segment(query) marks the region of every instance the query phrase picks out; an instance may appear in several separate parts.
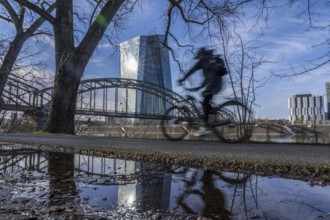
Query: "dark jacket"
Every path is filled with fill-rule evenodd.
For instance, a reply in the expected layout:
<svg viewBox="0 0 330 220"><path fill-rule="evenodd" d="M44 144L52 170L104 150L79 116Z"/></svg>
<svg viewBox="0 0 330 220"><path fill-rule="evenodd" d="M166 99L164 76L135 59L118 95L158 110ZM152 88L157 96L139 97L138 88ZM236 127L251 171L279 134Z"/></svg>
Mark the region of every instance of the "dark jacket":
<svg viewBox="0 0 330 220"><path fill-rule="evenodd" d="M224 66L224 63L221 67L225 73L220 75L219 70L219 66L215 65L215 62L218 62L219 57L215 56L211 53L207 53L199 58L195 65L187 72L183 79L184 80L194 73L196 71L201 69L203 71L204 81L201 87L205 87L205 89L203 93L204 97L206 95L214 95L218 93L221 90L222 86L222 76L226 74L226 70ZM221 62L223 63L222 59Z"/></svg>

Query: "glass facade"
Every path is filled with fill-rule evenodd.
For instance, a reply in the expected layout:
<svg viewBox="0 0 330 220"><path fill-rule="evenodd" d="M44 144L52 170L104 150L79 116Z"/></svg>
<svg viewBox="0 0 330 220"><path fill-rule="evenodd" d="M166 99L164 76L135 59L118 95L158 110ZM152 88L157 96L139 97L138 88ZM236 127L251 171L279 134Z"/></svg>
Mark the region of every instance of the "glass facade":
<svg viewBox="0 0 330 220"><path fill-rule="evenodd" d="M168 89L172 90L172 84L170 68L169 53L168 49L164 47L162 43L164 39L164 35L154 35L150 36L140 36L124 42L120 44L121 77L124 78L134 79L155 84ZM142 91L134 90L127 90L121 94L123 103L127 103L125 108L128 112L132 112L152 114L158 114L164 112L167 106L166 106L165 102L158 97Z"/></svg>

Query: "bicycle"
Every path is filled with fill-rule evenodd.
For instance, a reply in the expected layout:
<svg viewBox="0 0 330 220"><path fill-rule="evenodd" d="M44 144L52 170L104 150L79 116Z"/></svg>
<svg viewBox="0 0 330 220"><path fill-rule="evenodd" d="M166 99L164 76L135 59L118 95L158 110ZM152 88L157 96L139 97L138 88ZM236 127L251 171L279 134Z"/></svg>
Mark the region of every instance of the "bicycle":
<svg viewBox="0 0 330 220"><path fill-rule="evenodd" d="M249 140L252 134L253 116L249 108L244 104L236 100L228 100L218 105L213 104L211 113L209 118L213 117L213 122L207 125L220 140L227 143L237 143ZM189 134L194 133L190 131L197 131L200 126L204 123L203 116L204 112L202 107L197 107L195 96L187 95L185 100L170 107L166 111L161 120L161 128L164 135L167 139L174 141L182 140L184 138ZM184 88L188 91L196 91L197 88Z"/></svg>

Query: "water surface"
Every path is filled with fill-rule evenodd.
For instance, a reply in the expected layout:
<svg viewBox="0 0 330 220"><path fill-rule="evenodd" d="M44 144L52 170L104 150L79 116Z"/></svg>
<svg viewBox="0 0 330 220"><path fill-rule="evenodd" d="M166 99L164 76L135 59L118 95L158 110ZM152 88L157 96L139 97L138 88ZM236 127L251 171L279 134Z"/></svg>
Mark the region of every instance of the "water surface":
<svg viewBox="0 0 330 220"><path fill-rule="evenodd" d="M126 212L142 213L145 218L154 218L156 212L159 219L195 219L199 216L215 219L330 219L330 186L316 186L304 181L254 175L245 173L235 173L165 165L87 155L65 153L8 146L0 146L0 185L3 190L7 188L11 189L10 198L14 201L24 201L32 207L36 205L40 210L44 208L51 209L63 207L67 210L79 210L84 213L111 218L112 213L121 213L124 217ZM5 203L9 201L0 200L0 205Z"/></svg>

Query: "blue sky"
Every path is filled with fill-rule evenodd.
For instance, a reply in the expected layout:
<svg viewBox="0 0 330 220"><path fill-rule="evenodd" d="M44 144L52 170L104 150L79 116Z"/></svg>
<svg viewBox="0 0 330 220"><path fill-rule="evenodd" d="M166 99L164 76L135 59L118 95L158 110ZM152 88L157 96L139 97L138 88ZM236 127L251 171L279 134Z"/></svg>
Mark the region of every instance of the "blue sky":
<svg viewBox="0 0 330 220"><path fill-rule="evenodd" d="M287 101L290 96L303 93L308 93L325 96L325 83L330 81L330 65L302 76L290 77L282 78L273 76L268 72L283 73L292 73L291 66L297 71L301 70L301 65L308 65L307 61L314 59L325 53L330 48L322 47L313 47L328 37L329 32L326 30L310 30L303 17L299 18L297 16L303 9L298 5L293 8L281 8L273 11L267 24L260 22L264 28L264 35L255 43L261 45L270 44L256 51L263 54L268 58L276 62L262 66L258 74L260 78L270 78L264 86L257 90L257 97L255 111L257 118L288 118ZM160 34L164 32L163 13L165 8L163 5L150 1L149 4L141 6L130 19L127 25L127 30L123 31L120 36L120 40L124 41L139 35ZM86 70L86 77L119 77L119 55L112 57L112 61L108 63L107 48L106 44L101 44L101 49L95 55ZM322 6L317 6L320 13L319 20L323 23L330 24L330 15ZM248 30L251 26L255 24L255 19L247 16L237 28ZM175 64L172 61L172 79L174 84L178 77L178 71ZM192 64L191 57L181 57L186 70ZM247 40L256 38L258 30L243 34ZM179 23L175 32L179 35L183 32ZM203 42L196 41L195 44L203 45ZM181 90L175 87L176 92ZM228 89L229 86L223 86Z"/></svg>
<svg viewBox="0 0 330 220"><path fill-rule="evenodd" d="M265 85L257 90L257 97L255 111L257 118L288 118L287 101L290 96L301 93L308 93L325 96L325 83L330 81L330 67L329 65L312 72L312 73L301 76L286 78L271 76L270 72L281 73L292 73L291 67L298 71L303 64L307 65L306 61L312 60L329 51L330 47L314 47L327 38L329 34L329 30L310 30L303 17L297 19L297 15L303 10L302 5L297 5L293 8L283 7L271 11L271 15L267 25L263 22L258 23L264 28L263 36L255 42L255 46L270 44L266 47L260 48L256 52L276 62L263 65L257 74L260 79L265 78L269 79ZM139 35L162 34L165 28L164 23L166 8L166 1L143 1L130 16L126 22L126 29L121 31L118 35L117 43L130 39ZM120 77L120 70L119 53L113 54L113 50L107 41L102 41L99 45L88 65L85 72L84 78ZM246 8L247 16L242 19L237 28L246 41L256 38L259 29L245 33L251 26L255 24L255 19L247 15L255 13L255 8ZM320 14L315 17L319 20L317 24L330 24L330 15L328 12L330 6L324 7L325 2L320 0L321 4L315 6ZM53 42L47 41L50 44L45 48L43 58L48 63L49 73L53 72L54 61ZM178 36L183 36L184 32L184 26L180 23L176 23L172 31ZM171 65L173 85L179 77L177 66L172 61ZM181 56L183 66L187 71L193 61L189 56ZM209 43L204 42L199 39L193 42L188 42L186 37L181 39L185 42L201 46ZM0 28L4 28L4 24L0 20ZM181 91L176 86L175 91ZM228 89L227 85L224 89Z"/></svg>

